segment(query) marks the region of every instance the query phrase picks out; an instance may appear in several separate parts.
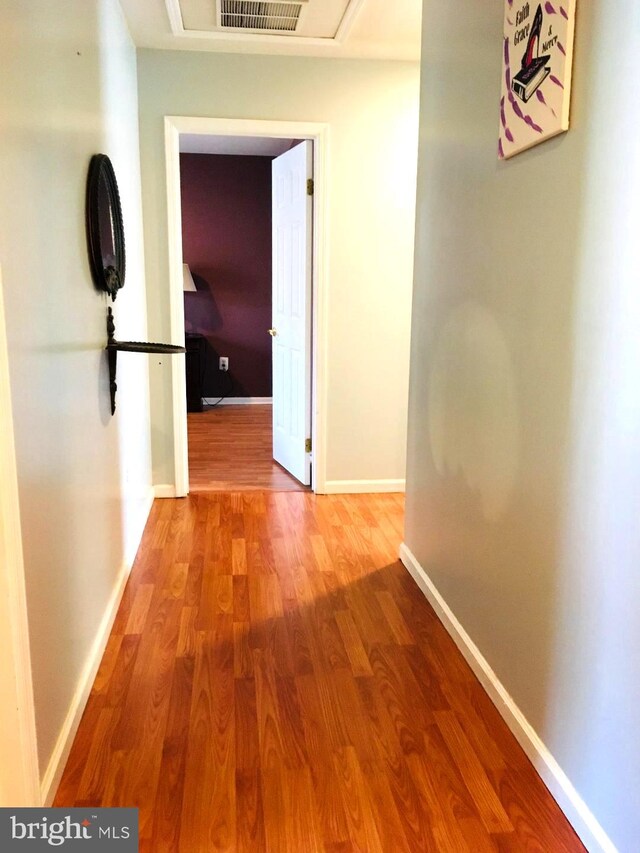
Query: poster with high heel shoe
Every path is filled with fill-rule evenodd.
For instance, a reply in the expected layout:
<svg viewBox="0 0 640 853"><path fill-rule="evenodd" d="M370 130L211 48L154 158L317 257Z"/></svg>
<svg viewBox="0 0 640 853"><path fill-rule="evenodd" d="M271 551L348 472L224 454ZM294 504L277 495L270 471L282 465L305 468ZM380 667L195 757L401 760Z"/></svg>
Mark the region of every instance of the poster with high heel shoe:
<svg viewBox="0 0 640 853"><path fill-rule="evenodd" d="M576 0L554 0L538 3L519 0L505 0L505 11L498 153L500 158L509 158L567 130L569 126L569 115Z"/></svg>

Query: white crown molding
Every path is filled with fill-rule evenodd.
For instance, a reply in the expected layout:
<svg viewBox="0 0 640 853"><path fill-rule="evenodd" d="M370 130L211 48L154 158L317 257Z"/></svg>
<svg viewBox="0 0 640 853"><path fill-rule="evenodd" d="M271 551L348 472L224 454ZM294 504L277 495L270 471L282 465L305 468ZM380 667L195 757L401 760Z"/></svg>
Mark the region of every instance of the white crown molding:
<svg viewBox="0 0 640 853"><path fill-rule="evenodd" d="M185 33L179 1L180 0L165 0L165 4L170 24L171 30L174 35L180 35Z"/></svg>
<svg viewBox="0 0 640 853"><path fill-rule="evenodd" d="M344 14L334 39L336 43L341 44L345 41L356 19L364 4L364 0L351 0Z"/></svg>

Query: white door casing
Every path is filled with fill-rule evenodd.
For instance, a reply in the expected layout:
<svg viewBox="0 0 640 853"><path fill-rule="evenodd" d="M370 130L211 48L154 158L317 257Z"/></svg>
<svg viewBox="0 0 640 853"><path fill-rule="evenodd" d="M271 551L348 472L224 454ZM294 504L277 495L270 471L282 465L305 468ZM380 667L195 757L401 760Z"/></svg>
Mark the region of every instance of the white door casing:
<svg viewBox="0 0 640 853"><path fill-rule="evenodd" d="M273 458L305 486L311 483L311 455L305 443L311 436L311 339L313 196L307 191L313 172L313 150L311 141L306 140L273 160L272 165L272 247L273 285L272 304L273 399Z"/></svg>
<svg viewBox="0 0 640 853"><path fill-rule="evenodd" d="M312 140L313 147L314 194L313 201L313 228L312 387L313 416L311 421L313 450L312 489L319 494L325 494L327 477L326 462L328 342L328 228L329 210L328 177L330 142L330 127L327 123L252 119L239 119L168 115L164 117L168 240L169 248L169 306L170 340L176 343L184 338L184 321L180 172L180 139L182 135L233 137L296 139ZM175 479L165 485L154 482L157 497L177 497L188 493L187 437L184 370L180 371L177 361L183 362L178 355L171 359L171 414L165 428L173 437L173 458Z"/></svg>

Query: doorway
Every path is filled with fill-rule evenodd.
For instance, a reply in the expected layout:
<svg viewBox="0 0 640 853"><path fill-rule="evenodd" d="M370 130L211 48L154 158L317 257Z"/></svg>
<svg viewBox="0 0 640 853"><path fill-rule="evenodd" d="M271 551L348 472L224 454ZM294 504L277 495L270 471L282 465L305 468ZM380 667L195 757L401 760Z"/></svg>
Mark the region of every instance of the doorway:
<svg viewBox="0 0 640 853"><path fill-rule="evenodd" d="M279 471L273 465L272 488L295 488L298 481L321 493L324 489L324 352L325 309L324 304L324 238L326 126L319 124L167 117L165 123L168 206L171 324L172 340L182 340L185 333L185 311L181 205L180 152L274 156L274 234L284 233L284 239L274 238L274 266L289 269L296 266L286 257L284 265L278 260L288 250L295 259L301 230L309 246L303 265L308 289L301 311L292 310L289 317L282 313L281 284L273 304L272 321L263 333L271 332L275 383L273 419L274 457L284 468ZM219 401L219 410L209 413L221 460L226 457L228 471L221 470L218 487L231 489L234 483L225 474L236 471L239 488L249 488L251 475L233 460L242 449L224 430L224 421L237 436L261 429L263 437L269 397L243 394L241 387L230 393L233 384L218 373L220 396L233 398ZM189 492L189 433L203 452L202 430L187 422L184 362L176 358L172 368L172 394L176 497ZM294 184L306 168L304 184L304 198L297 201L305 206L307 219L294 224L293 237L287 237L287 218L281 188ZM216 371L217 363L225 354L214 352L214 360L209 352L209 369ZM199 472L194 478L194 489L206 489ZM295 286L287 297L293 306L300 295ZM254 487L265 485L257 468ZM288 277L274 276L274 285ZM218 405L218 400L207 395L205 399ZM298 438L287 442L290 433ZM255 402L262 405L237 405ZM297 480L284 472L286 468Z"/></svg>

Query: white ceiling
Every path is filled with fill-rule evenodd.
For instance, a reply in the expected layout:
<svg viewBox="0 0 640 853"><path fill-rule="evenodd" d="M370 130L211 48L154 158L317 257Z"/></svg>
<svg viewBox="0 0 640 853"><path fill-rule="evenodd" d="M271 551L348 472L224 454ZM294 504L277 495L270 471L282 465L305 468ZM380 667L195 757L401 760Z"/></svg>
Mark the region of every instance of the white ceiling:
<svg viewBox="0 0 640 853"><path fill-rule="evenodd" d="M289 139L258 137L214 136L195 134L180 134L180 153L187 153L230 155L263 156L277 156L286 151L291 147L293 140Z"/></svg>
<svg viewBox="0 0 640 853"><path fill-rule="evenodd" d="M303 55L350 58L373 58L418 61L420 54L420 36L422 0L354 0L347 11L341 33L343 37L341 42L328 38L303 38L290 35L253 35L230 32L218 33L183 29L183 16L180 9L180 0L120 0L126 16L133 39L138 47L180 50L190 50L283 55ZM215 0L182 0L192 8L195 1L209 7L209 17Z"/></svg>

